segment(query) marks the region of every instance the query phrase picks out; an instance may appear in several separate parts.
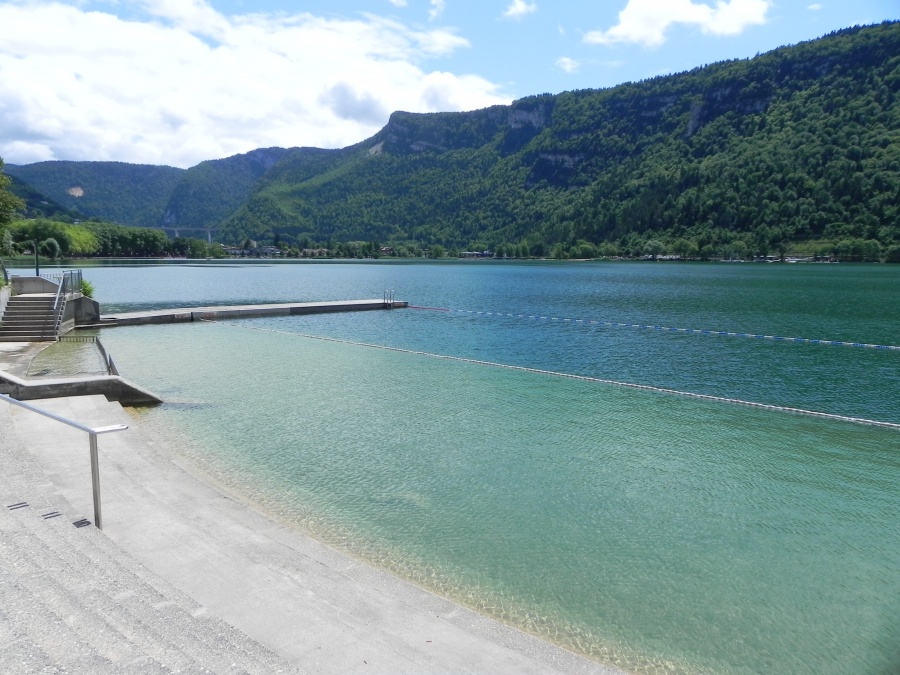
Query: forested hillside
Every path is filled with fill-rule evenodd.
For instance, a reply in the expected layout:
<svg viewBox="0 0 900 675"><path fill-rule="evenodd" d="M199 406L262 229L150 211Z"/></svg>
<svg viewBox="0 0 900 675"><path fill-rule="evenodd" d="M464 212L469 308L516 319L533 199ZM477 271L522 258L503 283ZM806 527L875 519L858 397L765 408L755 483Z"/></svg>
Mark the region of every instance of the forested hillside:
<svg viewBox="0 0 900 675"><path fill-rule="evenodd" d="M374 243L408 249L492 250L504 255L580 256L671 252L682 255L762 255L794 250L835 254L844 259L877 259L890 249L900 254L900 21L844 30L818 40L769 52L752 59L719 63L675 75L604 89L539 95L475 112L426 114L394 113L386 127L365 142L340 150L271 148L202 163L187 170L106 162L51 162L7 167L7 172L28 184L15 189L35 193L29 201L123 224L154 227L218 229L218 240L236 244L247 239L305 247L342 244L344 251L378 250ZM67 217L38 210L34 215Z"/></svg>
<svg viewBox="0 0 900 675"><path fill-rule="evenodd" d="M129 225L151 227L160 225L160 217L180 177L184 170L166 166L142 165L114 162L47 161L28 165L6 165L5 172L25 182L32 188L65 208L74 210L88 217L94 217Z"/></svg>
<svg viewBox="0 0 900 675"><path fill-rule="evenodd" d="M639 250L651 239L701 249L731 244L765 254L801 240L875 240L882 246L900 243L900 107L900 23L845 30L816 41L779 49L749 60L720 63L681 74L606 89L547 94L480 111L423 115L395 113L386 127L373 138L343 151L295 151L265 176L251 199L225 222L220 236L227 241L307 238L313 241L414 242L472 249L501 248L536 250L611 242L624 253Z"/></svg>
<svg viewBox="0 0 900 675"><path fill-rule="evenodd" d="M290 151L282 148L266 148L222 159L206 161L188 169L181 175L168 201L159 225L176 228L214 228L245 202L250 195L255 182Z"/></svg>
<svg viewBox="0 0 900 675"><path fill-rule="evenodd" d="M10 180L9 191L24 202L25 207L22 213L28 218L55 218L60 220L71 221L82 218L80 214L75 210L64 207L15 176L9 176Z"/></svg>

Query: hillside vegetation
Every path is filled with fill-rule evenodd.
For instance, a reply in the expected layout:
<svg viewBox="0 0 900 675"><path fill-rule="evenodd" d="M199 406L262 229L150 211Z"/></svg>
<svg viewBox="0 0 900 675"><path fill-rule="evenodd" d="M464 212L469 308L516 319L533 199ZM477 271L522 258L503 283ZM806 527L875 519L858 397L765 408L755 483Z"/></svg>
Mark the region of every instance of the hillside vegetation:
<svg viewBox="0 0 900 675"><path fill-rule="evenodd" d="M558 257L671 252L686 256L783 254L787 250L872 260L900 253L900 22L843 30L814 41L780 49L749 59L715 64L683 73L606 89L544 94L474 112L423 114L395 112L386 127L366 141L344 149L272 148L203 163L186 170L105 162L46 162L6 170L64 209L128 225L217 230L217 239L237 245L247 240L308 248L379 251L376 243L402 250L491 250L503 255L554 255Z"/></svg>
<svg viewBox="0 0 900 675"><path fill-rule="evenodd" d="M97 217L114 222L137 226L152 227L160 225L160 217L171 194L184 170L166 166L140 165L117 162L48 161L27 165L6 165L5 172L19 179L61 206L89 217Z"/></svg>
<svg viewBox="0 0 900 675"><path fill-rule="evenodd" d="M423 115L395 113L384 130L364 143L341 151L295 152L269 172L248 202L224 222L221 235L225 240L303 238L319 241L419 242L452 248L550 251L554 245L575 253L580 245L610 243L623 252L639 252L651 239L690 250L729 245L766 254L796 242L872 240L882 247L900 243L900 106L900 23L845 30L816 41L773 51L749 60L720 63L686 73L611 88L537 96L476 112Z"/></svg>

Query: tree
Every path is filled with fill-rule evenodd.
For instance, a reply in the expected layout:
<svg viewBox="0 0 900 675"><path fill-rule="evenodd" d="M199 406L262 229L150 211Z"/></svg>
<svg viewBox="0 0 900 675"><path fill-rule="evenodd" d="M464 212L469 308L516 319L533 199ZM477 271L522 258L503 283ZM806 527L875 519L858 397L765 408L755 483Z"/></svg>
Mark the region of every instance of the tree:
<svg viewBox="0 0 900 675"><path fill-rule="evenodd" d="M649 255L653 260L657 260L658 256L664 253L665 247L660 241L653 239L647 242L643 248L644 255Z"/></svg>
<svg viewBox="0 0 900 675"><path fill-rule="evenodd" d="M13 240L11 232L8 229L0 227L0 256L5 255L11 255L13 251Z"/></svg>
<svg viewBox="0 0 900 675"><path fill-rule="evenodd" d="M681 258L684 259L691 257L697 253L697 248L694 242L683 238L679 238L673 243L672 248L673 252Z"/></svg>
<svg viewBox="0 0 900 675"><path fill-rule="evenodd" d="M4 161L0 157L0 229L4 229L12 221L16 214L16 212L25 208L25 203L20 199L11 193L8 188L11 183L11 179L3 172ZM4 243L0 240L0 247Z"/></svg>
<svg viewBox="0 0 900 675"><path fill-rule="evenodd" d="M61 249L59 243L53 238L48 238L40 242L39 247L40 252L45 256L54 260L60 256Z"/></svg>
<svg viewBox="0 0 900 675"><path fill-rule="evenodd" d="M900 263L900 245L895 245L888 248L885 254L884 262L888 263Z"/></svg>

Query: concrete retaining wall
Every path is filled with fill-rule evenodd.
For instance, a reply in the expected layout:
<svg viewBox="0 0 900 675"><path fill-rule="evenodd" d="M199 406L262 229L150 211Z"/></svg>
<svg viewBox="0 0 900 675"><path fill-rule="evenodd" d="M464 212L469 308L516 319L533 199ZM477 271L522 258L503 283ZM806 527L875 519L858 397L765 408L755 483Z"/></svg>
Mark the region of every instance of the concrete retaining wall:
<svg viewBox="0 0 900 675"><path fill-rule="evenodd" d="M11 284L15 293L22 294L56 293L58 288L57 284L41 277L24 277L16 275L12 275L10 279Z"/></svg>
<svg viewBox="0 0 900 675"><path fill-rule="evenodd" d="M74 321L76 326L97 324L100 320L100 307L98 302L90 298L79 295L69 303L74 306Z"/></svg>
<svg viewBox="0 0 900 675"><path fill-rule="evenodd" d="M73 396L104 395L109 401L117 401L124 405L152 405L162 403L162 399L150 392L118 376L96 376L92 377L31 380L24 380L0 370L0 392L22 401Z"/></svg>

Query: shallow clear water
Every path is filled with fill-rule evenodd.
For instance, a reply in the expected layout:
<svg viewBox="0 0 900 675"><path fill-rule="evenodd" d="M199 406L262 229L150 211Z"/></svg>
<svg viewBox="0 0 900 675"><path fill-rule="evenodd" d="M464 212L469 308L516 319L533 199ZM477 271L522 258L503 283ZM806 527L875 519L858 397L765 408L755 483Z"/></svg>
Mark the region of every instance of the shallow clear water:
<svg viewBox="0 0 900 675"><path fill-rule="evenodd" d="M317 335L900 423L900 352L597 326L554 321L409 309L405 310L105 330L102 339L125 375L162 395L170 403L140 414L151 429L173 426L182 452L283 519L376 564L570 648L637 672L888 673L900 663L900 431L826 420L303 337ZM758 333L894 345L900 343L900 268L884 266L577 264L371 264L99 268L86 271L106 309L246 302L380 297L386 287L417 306Z"/></svg>

